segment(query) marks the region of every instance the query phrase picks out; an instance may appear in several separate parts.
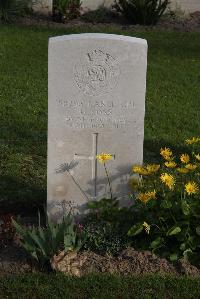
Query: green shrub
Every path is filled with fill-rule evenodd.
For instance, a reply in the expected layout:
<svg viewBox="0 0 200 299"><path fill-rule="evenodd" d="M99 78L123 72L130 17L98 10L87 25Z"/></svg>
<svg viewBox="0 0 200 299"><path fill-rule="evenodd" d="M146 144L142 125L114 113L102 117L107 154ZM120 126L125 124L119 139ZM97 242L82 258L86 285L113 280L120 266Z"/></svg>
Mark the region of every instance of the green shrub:
<svg viewBox="0 0 200 299"><path fill-rule="evenodd" d="M108 23L112 22L112 21L116 16L112 11L107 8L103 6L100 6L97 10L89 11L85 13L80 18L86 22L93 23Z"/></svg>
<svg viewBox="0 0 200 299"><path fill-rule="evenodd" d="M22 15L26 12L30 10L30 4L33 2L30 0L0 0L0 21L4 22L8 22L12 20L13 18L17 16Z"/></svg>
<svg viewBox="0 0 200 299"><path fill-rule="evenodd" d="M74 222L74 218L69 214L64 217L61 223L57 224L52 222L48 219L46 227L41 227L39 224L39 227L22 227L20 224L13 220L13 224L17 232L21 238L21 242L20 242L22 246L32 258L42 265L48 263L55 253L56 254L60 250L64 250L65 252L74 250L78 250L81 248L83 240L83 236L76 227Z"/></svg>
<svg viewBox="0 0 200 299"><path fill-rule="evenodd" d="M117 10L119 12L132 23L135 24L148 25L152 25L156 24L165 11L170 1L168 0L115 0L115 4L114 6Z"/></svg>
<svg viewBox="0 0 200 299"><path fill-rule="evenodd" d="M200 138L194 138L186 140L186 144L193 147L190 152L188 148L187 153L182 154L177 158L169 148L161 149L160 153L163 159L163 163L159 164L151 164L144 166L134 165L133 172L141 176L138 180L137 189L135 194L134 215L137 222L128 230L128 235L134 237L136 243L140 246L148 248L156 253L168 258L172 261L175 261L183 256L196 264L200 262L200 204L200 149L198 145L200 142ZM137 187L134 182L135 178L133 178L133 188Z"/></svg>
<svg viewBox="0 0 200 299"><path fill-rule="evenodd" d="M114 228L111 223L104 221L99 221L101 222L94 221L96 222L90 222L85 226L84 230L86 237L86 241L84 245L84 249L99 253L100 254L116 255L118 253L125 247L124 236L120 235L118 231L113 229Z"/></svg>
<svg viewBox="0 0 200 299"><path fill-rule="evenodd" d="M54 11L58 11L58 13L60 16L61 21L64 22L74 19L80 16L81 4L81 0L58 0L54 1Z"/></svg>
<svg viewBox="0 0 200 299"><path fill-rule="evenodd" d="M130 239L126 233L131 224L133 220L131 211L127 208L123 208L119 206L119 201L115 198L103 198L98 201L91 201L88 203L89 213L85 221L84 226L84 230L86 237L86 241L84 245L84 248L100 253L115 255L125 248L130 244Z"/></svg>

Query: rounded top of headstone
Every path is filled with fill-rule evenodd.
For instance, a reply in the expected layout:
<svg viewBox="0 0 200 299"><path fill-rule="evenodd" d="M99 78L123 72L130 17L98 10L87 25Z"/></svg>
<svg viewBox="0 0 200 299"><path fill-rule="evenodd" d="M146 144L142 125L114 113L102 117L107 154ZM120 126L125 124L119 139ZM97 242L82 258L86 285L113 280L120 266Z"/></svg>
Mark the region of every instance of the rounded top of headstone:
<svg viewBox="0 0 200 299"><path fill-rule="evenodd" d="M147 46L147 42L145 39L128 36L112 34L96 33L82 33L80 34L74 34L58 36L50 38L49 37L49 42L52 43L57 42L61 42L69 40L90 39L102 39L123 41L128 42L142 44L146 46Z"/></svg>

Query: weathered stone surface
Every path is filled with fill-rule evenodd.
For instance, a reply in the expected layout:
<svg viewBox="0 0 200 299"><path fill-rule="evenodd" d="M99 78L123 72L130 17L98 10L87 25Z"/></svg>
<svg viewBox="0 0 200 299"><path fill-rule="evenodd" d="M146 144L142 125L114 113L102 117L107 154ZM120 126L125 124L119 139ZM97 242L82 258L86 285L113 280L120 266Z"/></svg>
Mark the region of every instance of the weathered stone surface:
<svg viewBox="0 0 200 299"><path fill-rule="evenodd" d="M104 152L113 154L113 160L108 162L107 166L111 181L113 194L124 200L128 193L128 185L129 175L132 165L136 163L142 163L143 157L143 146L146 76L147 52L147 44L145 40L125 36L102 34L78 34L51 38L49 44L49 91L48 154L48 210L53 219L59 219L70 204L82 213L88 200L100 198L104 196L111 196L103 165L98 165L95 155Z"/></svg>

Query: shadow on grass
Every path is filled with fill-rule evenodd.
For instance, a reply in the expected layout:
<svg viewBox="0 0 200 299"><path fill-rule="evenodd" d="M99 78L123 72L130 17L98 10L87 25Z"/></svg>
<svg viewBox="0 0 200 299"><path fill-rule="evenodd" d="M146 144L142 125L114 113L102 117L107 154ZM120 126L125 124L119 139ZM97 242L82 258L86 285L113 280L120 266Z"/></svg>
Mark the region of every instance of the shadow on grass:
<svg viewBox="0 0 200 299"><path fill-rule="evenodd" d="M43 189L35 185L27 184L19 181L20 179L15 178L7 176L0 176L0 208L1 214L6 213L20 214L22 216L29 214L35 214L39 209L43 209L46 202L46 190Z"/></svg>
<svg viewBox="0 0 200 299"><path fill-rule="evenodd" d="M162 157L160 155L160 149L166 147L171 149L173 153L173 155L177 158L183 153L190 153L191 147L190 147L183 143L184 144L174 144L163 139L154 140L150 139L146 139L148 140L144 140L144 162L147 163L159 163L162 161Z"/></svg>

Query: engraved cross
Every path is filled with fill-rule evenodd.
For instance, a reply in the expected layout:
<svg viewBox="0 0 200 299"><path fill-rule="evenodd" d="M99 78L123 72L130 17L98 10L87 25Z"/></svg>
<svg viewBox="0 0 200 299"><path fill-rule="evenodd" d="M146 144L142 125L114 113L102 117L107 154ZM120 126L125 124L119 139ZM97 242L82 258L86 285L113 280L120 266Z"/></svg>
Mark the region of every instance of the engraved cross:
<svg viewBox="0 0 200 299"><path fill-rule="evenodd" d="M78 154L76 152L74 155L74 160L88 160L92 161L92 180L94 184L94 199L97 195L97 159L96 157L98 153L98 133L93 133L92 136L92 154L90 156ZM111 155L113 156L113 159L115 159L115 155Z"/></svg>

